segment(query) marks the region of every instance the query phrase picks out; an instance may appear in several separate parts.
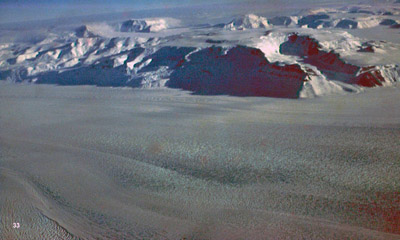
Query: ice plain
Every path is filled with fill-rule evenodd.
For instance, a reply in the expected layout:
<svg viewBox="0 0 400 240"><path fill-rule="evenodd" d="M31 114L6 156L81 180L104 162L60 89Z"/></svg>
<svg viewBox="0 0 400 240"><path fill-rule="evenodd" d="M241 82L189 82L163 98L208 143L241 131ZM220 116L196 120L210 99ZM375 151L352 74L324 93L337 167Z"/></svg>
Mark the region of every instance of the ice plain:
<svg viewBox="0 0 400 240"><path fill-rule="evenodd" d="M294 100L263 98L215 97L195 96L179 90L143 90L35 85L17 85L2 82L0 90L1 133L2 235L6 238L29 238L43 234L67 234L85 239L180 239L185 237L189 239L342 239L347 237L361 239L398 239L398 222L394 222L398 213L399 166L399 87L384 88L355 95L327 97L323 99ZM19 221L23 226L17 231L9 227L12 221Z"/></svg>

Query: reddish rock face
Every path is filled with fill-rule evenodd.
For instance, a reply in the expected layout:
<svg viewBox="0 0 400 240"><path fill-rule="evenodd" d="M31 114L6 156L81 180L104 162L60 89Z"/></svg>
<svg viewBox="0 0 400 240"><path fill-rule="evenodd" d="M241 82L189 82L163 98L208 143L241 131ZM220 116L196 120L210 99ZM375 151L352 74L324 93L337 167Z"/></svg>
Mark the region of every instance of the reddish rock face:
<svg viewBox="0 0 400 240"><path fill-rule="evenodd" d="M280 45L280 51L282 54L291 55L302 57L304 62L315 66L325 75L330 79L337 80L352 84L368 87L381 86L383 81L385 81L379 70L375 70L375 67L363 68L344 62L340 57L340 55L332 51L328 52L321 50L317 41L307 36L298 36L297 34L293 34L287 39L289 40Z"/></svg>
<svg viewBox="0 0 400 240"><path fill-rule="evenodd" d="M352 75L356 74L359 69L359 67L349 64L345 63L344 61L340 59L339 55L333 52L334 51L329 52L319 51L318 55L311 56L304 61L307 63L309 63L315 66L323 71L330 71L330 73L328 74L334 75L334 73L340 73Z"/></svg>
<svg viewBox="0 0 400 240"><path fill-rule="evenodd" d="M385 80L379 70L372 70L367 68L363 68L358 76L354 78L354 83L359 85L367 87L382 86L382 82L385 82ZM362 72L365 71L367 72Z"/></svg>
<svg viewBox="0 0 400 240"><path fill-rule="evenodd" d="M374 47L372 46L366 46L361 48L357 51L360 52L368 52L372 53L375 52Z"/></svg>
<svg viewBox="0 0 400 240"><path fill-rule="evenodd" d="M282 44L281 47L281 53L289 55L296 55L301 57L308 56L317 55L319 52L319 46L318 42L311 38L307 36L298 36L297 34L293 34L289 36L288 42Z"/></svg>
<svg viewBox="0 0 400 240"><path fill-rule="evenodd" d="M400 28L400 24L393 24L395 25L391 25L390 28L395 29L399 29Z"/></svg>
<svg viewBox="0 0 400 240"><path fill-rule="evenodd" d="M184 62L171 74L170 79L167 83L167 87L178 88L192 91L197 94L211 95L222 94L241 96L263 96L285 98L298 98L307 74L301 69L299 65L279 65L268 62L261 50L254 48L238 46L231 49L225 54L221 47L213 47L201 50L190 55L189 60Z"/></svg>

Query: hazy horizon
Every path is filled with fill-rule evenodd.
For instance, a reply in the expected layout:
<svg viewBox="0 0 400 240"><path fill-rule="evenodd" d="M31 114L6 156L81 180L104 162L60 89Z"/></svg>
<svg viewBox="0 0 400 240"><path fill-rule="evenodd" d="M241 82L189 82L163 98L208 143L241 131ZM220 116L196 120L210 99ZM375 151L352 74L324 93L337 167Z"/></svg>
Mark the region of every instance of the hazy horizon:
<svg viewBox="0 0 400 240"><path fill-rule="evenodd" d="M77 1L71 0L55 1L45 0L33 1L29 0L17 1L11 1L7 0L0 3L0 23L13 23L29 21L55 19L61 19L71 17L79 17L93 15L118 13L127 14L130 12L146 10L163 10L167 11L184 8L192 8L194 9L218 5L220 11L228 11L221 14L227 14L231 11L236 10L248 11L253 8L256 11L262 9L268 10L272 7L278 12L282 9L298 9L316 6L330 5L351 4L359 3L360 1L353 0L349 1L338 1L326 0L317 2L307 0L295 1L291 0L287 1L279 0L266 1L254 0L249 1L241 0L226 0L217 2L208 0L199 3L193 0L177 1L175 0L166 2L166 1L153 0L147 1L141 0L133 2L124 0L109 2L94 0ZM378 1L366 0L361 2L378 4L388 2L384 0Z"/></svg>

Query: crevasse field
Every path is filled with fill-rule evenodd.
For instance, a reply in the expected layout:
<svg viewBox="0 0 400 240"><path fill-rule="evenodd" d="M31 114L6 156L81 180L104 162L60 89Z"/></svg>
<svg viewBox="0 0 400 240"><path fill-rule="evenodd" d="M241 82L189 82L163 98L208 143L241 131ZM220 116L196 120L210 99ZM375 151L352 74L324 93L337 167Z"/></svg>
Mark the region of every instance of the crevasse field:
<svg viewBox="0 0 400 240"><path fill-rule="evenodd" d="M306 9L287 6L278 11L255 9L232 7L219 18L209 9L197 10L193 18L173 12L147 12L149 16L116 17L111 15L75 19L69 23L43 22L36 28L5 24L0 25L0 132L0 239L309 239L400 239L400 42L399 37L400 3L378 2L357 6L321 1L319 5L309 4Z"/></svg>

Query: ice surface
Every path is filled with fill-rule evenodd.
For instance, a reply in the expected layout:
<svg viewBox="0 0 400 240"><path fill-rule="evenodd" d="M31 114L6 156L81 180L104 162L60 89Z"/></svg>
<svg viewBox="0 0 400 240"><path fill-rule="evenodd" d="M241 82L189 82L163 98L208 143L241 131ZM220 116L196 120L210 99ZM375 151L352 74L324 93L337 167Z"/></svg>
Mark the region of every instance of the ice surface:
<svg viewBox="0 0 400 240"><path fill-rule="evenodd" d="M43 85L18 85L1 82L0 87L1 177L3 186L0 190L2 235L16 238L9 224L17 219L23 226L18 232L20 237L44 234L65 234L88 238L134 238L171 239L190 238L221 239L262 238L267 236L291 239L301 236L308 239L397 239L396 224L388 219L399 211L395 193L400 188L399 143L400 99L399 86L367 90L359 94L299 100L263 98L245 98L221 96L196 96L178 90L166 89L141 90L86 87L66 87ZM371 210L382 211L389 215L369 215ZM375 208L373 203L379 203L381 208Z"/></svg>

